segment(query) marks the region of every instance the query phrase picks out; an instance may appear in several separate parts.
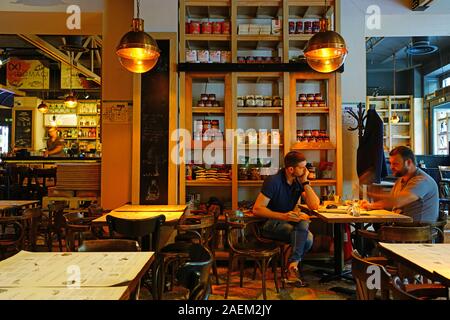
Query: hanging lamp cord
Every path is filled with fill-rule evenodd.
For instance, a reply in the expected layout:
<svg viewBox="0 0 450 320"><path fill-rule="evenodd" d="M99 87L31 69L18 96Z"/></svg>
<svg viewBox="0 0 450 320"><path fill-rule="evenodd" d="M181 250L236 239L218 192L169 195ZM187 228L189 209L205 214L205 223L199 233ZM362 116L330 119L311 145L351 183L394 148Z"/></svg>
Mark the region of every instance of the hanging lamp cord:
<svg viewBox="0 0 450 320"><path fill-rule="evenodd" d="M137 0L137 17L139 20L140 16L140 0Z"/></svg>

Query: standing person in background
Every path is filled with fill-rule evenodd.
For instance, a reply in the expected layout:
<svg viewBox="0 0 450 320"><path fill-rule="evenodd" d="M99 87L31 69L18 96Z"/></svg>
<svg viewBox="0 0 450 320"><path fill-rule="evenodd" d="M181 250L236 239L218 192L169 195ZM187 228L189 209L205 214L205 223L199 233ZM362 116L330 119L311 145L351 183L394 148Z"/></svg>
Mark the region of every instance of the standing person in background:
<svg viewBox="0 0 450 320"><path fill-rule="evenodd" d="M65 157L64 150L63 152L64 144L64 140L59 137L58 134L58 130L54 127L50 127L48 130L48 135L49 137L47 141L47 149L44 153L44 157Z"/></svg>
<svg viewBox="0 0 450 320"><path fill-rule="evenodd" d="M308 171L306 167L306 159L302 153L295 151L291 151L285 157L284 163L285 167L276 174L271 176L266 179L253 207L253 211L256 216L270 219L264 224L263 233L265 237L292 243L292 253L288 261L288 282L293 283L297 286L307 286L300 272L300 263L305 253L311 249L313 242L313 236L309 229L309 216L298 209L297 205L300 204L301 197L304 198L309 209L314 210L318 209L320 200L312 188L308 180Z"/></svg>

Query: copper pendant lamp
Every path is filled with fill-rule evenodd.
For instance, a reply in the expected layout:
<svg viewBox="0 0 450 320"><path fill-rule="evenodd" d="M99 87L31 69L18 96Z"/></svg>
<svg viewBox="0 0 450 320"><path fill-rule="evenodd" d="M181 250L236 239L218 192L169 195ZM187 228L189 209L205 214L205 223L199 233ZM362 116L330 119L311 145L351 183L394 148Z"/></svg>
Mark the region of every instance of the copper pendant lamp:
<svg viewBox="0 0 450 320"><path fill-rule="evenodd" d="M160 55L160 51L155 40L148 34L144 30L144 20L139 18L140 8L140 1L137 0L137 18L134 18L132 22L132 30L127 33L122 37L118 46L117 45L116 53L122 66L134 73L143 73L152 69L156 64Z"/></svg>
<svg viewBox="0 0 450 320"><path fill-rule="evenodd" d="M305 57L309 66L316 71L323 73L330 73L340 68L345 61L348 51L346 47L345 41L341 35L337 32L328 30L328 20L325 18L320 19L321 31L313 36L309 41L304 51Z"/></svg>
<svg viewBox="0 0 450 320"><path fill-rule="evenodd" d="M49 108L48 106L43 99L42 99L41 103L37 106L38 111L44 114L48 112ZM45 81L45 68L43 65L42 72L42 88L44 91L45 87L44 83ZM44 98L44 93L43 92L42 97Z"/></svg>

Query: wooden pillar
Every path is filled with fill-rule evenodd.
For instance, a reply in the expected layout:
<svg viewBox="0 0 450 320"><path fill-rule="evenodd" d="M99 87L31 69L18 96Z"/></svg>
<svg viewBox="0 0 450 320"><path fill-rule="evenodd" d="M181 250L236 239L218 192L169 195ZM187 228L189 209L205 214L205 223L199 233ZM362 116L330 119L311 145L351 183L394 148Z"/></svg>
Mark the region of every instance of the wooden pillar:
<svg viewBox="0 0 450 320"><path fill-rule="evenodd" d="M103 28L102 73L102 102L115 101L132 101L133 95L133 74L121 66L115 53L116 47L123 35L131 29L131 24L134 13L134 0L104 0ZM113 209L131 201L131 173L132 145L132 123L105 123L103 118L102 123L102 172L101 185L102 197L101 205L107 209Z"/></svg>

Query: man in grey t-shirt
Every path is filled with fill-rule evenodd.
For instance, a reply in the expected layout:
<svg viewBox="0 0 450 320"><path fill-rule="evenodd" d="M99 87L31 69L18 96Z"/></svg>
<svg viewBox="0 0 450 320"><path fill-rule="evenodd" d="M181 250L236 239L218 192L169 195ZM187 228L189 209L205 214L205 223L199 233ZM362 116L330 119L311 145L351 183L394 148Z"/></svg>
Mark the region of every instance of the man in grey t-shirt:
<svg viewBox="0 0 450 320"><path fill-rule="evenodd" d="M433 178L416 166L415 157L411 149L403 146L399 146L390 152L390 167L394 175L399 178L396 182L392 190L390 195L379 201L373 203L363 202L361 206L366 209L388 209L412 217L414 222L427 222L432 223L438 221L439 211L439 198L438 187Z"/></svg>

